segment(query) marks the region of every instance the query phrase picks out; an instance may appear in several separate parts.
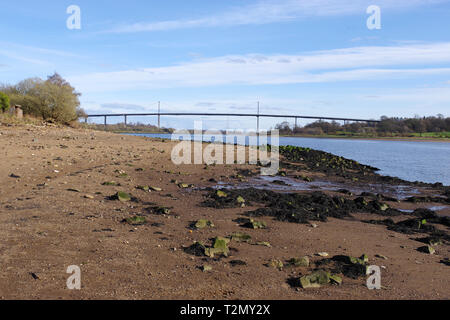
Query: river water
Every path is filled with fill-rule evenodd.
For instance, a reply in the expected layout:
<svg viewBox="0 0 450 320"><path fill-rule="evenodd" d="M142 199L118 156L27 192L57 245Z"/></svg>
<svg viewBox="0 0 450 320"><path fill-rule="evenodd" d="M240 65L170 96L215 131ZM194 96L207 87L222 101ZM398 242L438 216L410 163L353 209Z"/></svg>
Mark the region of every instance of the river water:
<svg viewBox="0 0 450 320"><path fill-rule="evenodd" d="M288 145L306 147L327 152L347 158L355 160L363 164L369 165L380 169L380 174L398 177L405 180L412 181L419 181L433 183L439 182L445 185L450 185L450 142L432 142L365 140L337 139L309 138L293 137L280 137L280 145ZM170 139L172 135L166 134L132 134L135 135L156 138ZM211 136L204 136L204 141L211 141Z"/></svg>

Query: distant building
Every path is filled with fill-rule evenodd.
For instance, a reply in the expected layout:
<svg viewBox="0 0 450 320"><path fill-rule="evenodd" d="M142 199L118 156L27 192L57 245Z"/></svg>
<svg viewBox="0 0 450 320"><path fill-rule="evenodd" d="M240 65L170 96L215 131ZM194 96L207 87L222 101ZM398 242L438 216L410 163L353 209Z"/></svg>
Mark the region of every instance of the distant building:
<svg viewBox="0 0 450 320"><path fill-rule="evenodd" d="M10 114L14 116L19 119L22 119L23 117L23 111L21 106L19 105L13 105L15 106L11 106L9 110Z"/></svg>

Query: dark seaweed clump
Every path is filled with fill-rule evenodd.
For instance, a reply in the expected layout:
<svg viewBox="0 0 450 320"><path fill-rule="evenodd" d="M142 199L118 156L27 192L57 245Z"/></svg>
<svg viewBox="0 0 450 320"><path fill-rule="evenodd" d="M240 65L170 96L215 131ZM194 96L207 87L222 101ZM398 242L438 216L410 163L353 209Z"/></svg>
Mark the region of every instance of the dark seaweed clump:
<svg viewBox="0 0 450 320"><path fill-rule="evenodd" d="M360 164L356 161L333 155L333 154L308 148L289 146L280 146L279 151L285 160L298 163L301 162L308 166L308 169L328 173L336 172L343 173L349 171L355 171L360 172L373 173L380 170L370 166Z"/></svg>
<svg viewBox="0 0 450 320"><path fill-rule="evenodd" d="M381 220L373 220L365 221L368 223L387 226L389 230L406 234L417 234L424 233L432 236L418 241L423 241L430 242L430 240L436 241L443 241L450 242L450 236L444 231L437 228L431 224L438 224L450 227L450 217L445 217L439 216L433 211L426 209L417 209L411 214L417 217L395 223L392 219Z"/></svg>
<svg viewBox="0 0 450 320"><path fill-rule="evenodd" d="M367 201L364 197L360 197L353 200L337 196L332 197L321 192L314 192L309 194L287 193L278 193L273 191L250 188L249 189L235 190L221 189L228 197L219 197L216 192L212 191L207 195L207 199L202 205L215 208L227 208L240 207L235 199L240 196L244 198L247 206L253 203L265 204L265 207L252 211L246 213L247 216L252 217L271 216L280 221L284 221L296 223L307 223L310 221L327 221L329 217L342 219L349 217L351 213L362 212L376 213L381 215L390 216L400 215L402 213L391 208L377 200Z"/></svg>
<svg viewBox="0 0 450 320"><path fill-rule="evenodd" d="M447 196L447 198L439 197L433 197L429 196L421 197L415 196L407 198L405 201L415 203L437 203L450 204L450 196L449 198L447 194L443 194Z"/></svg>
<svg viewBox="0 0 450 320"><path fill-rule="evenodd" d="M328 175L333 175L338 176L355 181L367 181L390 184L397 184L421 186L429 186L440 189L446 188L446 193L449 193L448 187L444 187L441 183L431 184L417 181L413 182L406 181L396 177L386 176L377 174L378 168L361 164L356 161L325 152L312 149L292 146L279 146L280 155L282 156L281 167L284 168L298 169L298 166L291 163L301 164L311 171L322 172Z"/></svg>

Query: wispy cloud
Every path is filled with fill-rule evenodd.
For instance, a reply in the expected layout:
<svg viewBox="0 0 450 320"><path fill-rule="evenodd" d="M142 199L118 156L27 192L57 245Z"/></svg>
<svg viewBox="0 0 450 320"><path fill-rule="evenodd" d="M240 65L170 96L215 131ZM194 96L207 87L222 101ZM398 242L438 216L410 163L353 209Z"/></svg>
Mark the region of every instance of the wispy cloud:
<svg viewBox="0 0 450 320"><path fill-rule="evenodd" d="M365 9L370 5L374 4L374 0L266 0L243 6L230 8L227 12L214 14L207 16L189 19L171 20L151 22L142 22L118 26L106 31L109 33L124 33L145 32L164 31L193 28L206 27L223 27L245 25L256 25L290 21L312 16L333 16L357 14L365 14ZM375 2L385 9L398 9L437 4L447 2L448 0L379 0Z"/></svg>
<svg viewBox="0 0 450 320"><path fill-rule="evenodd" d="M0 46L8 49L0 49L0 55L11 59L27 63L37 65L50 65L52 60L54 57L71 58L80 58L82 57L71 52L49 49L39 47L23 45L9 42L0 42Z"/></svg>
<svg viewBox="0 0 450 320"><path fill-rule="evenodd" d="M226 85L250 85L329 82L382 79L396 77L400 78L427 75L450 74L450 68L441 66L450 63L450 42L429 44L397 46L359 47L313 52L301 55L258 55L226 56L159 68L146 68L104 73L93 73L68 78L81 92L100 91L115 91L164 88L197 87L202 87Z"/></svg>

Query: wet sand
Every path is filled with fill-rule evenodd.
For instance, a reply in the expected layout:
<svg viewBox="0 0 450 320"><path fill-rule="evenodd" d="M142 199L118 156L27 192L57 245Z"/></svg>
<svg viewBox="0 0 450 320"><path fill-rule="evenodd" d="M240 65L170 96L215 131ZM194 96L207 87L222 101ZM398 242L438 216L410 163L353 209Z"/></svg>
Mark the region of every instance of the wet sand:
<svg viewBox="0 0 450 320"><path fill-rule="evenodd" d="M238 186L255 177L241 177L242 168L258 173L259 168L247 165L174 165L171 161L173 142L78 129L28 126L24 127L0 127L0 145L2 154L0 203L0 299L9 299L449 299L450 267L442 262L450 256L448 244L436 245L436 254L430 255L416 250L424 245L416 240L424 234L406 234L388 230L385 225L365 224L361 220L382 219L379 215L368 213L354 213L351 219L330 219L326 222L314 222L316 226L278 221L269 217L258 218L267 223L267 229L245 230L235 220L249 211L261 208L260 204L239 208L218 209L201 206L208 192L205 188L216 188L219 182ZM289 267L279 270L265 266L272 258L284 261L294 257L309 256L313 264L321 260L318 252L326 252L330 255L368 256L370 263L382 267L382 290L368 290L364 278L354 279L344 277L341 286L328 285L317 289L304 289L291 286L289 279L310 273L312 269ZM234 232L246 232L252 236L253 243L230 242L231 257L215 259L188 254L183 249L198 241L210 244L213 237L229 235ZM81 266L82 290L74 291L66 289L67 268L71 265ZM318 181L343 183L350 190L359 184L302 169L300 173ZM410 210L426 206L443 206L437 203L424 203L387 202L391 207ZM214 222L214 228L192 230L189 226L201 218ZM129 225L122 221L135 215L146 216L147 224L140 226ZM130 193L135 200L125 203L109 198L119 191ZM433 195L440 190L415 186L419 194ZM153 207L170 207L170 214L154 214ZM135 187L146 185L163 190L146 192ZM332 195L338 193L319 185L316 190ZM247 265L231 265L232 260L243 260ZM207 264L213 268L205 273L199 268ZM300 172L288 169L288 179ZM102 185L113 180L121 186ZM271 247L253 244L270 241ZM314 190L296 190L295 192L308 194ZM173 182L190 185L189 189L181 187ZM407 215L394 220L407 219ZM386 260L375 255L387 256Z"/></svg>

